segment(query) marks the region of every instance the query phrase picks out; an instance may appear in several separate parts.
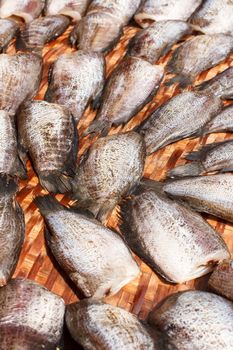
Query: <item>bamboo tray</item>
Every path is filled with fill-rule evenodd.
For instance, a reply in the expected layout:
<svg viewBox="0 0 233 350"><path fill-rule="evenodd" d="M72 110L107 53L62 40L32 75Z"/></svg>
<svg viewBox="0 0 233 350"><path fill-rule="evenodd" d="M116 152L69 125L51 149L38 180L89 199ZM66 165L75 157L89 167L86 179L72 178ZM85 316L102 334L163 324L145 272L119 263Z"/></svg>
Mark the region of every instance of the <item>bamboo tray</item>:
<svg viewBox="0 0 233 350"><path fill-rule="evenodd" d="M44 242L43 229L43 220L33 202L34 197L45 192L41 187L28 161L28 181L20 181L20 190L18 194L18 199L24 211L26 223L26 237L14 277L18 276L34 280L45 286L50 290L63 297L66 303L70 303L79 300L72 285L66 278L57 265L48 254ZM136 257L142 272L141 276L126 286L114 296L107 299L108 303L124 308L144 319L155 304L168 295L177 291L193 288L200 289L205 289L208 276L180 285L165 284L149 267ZM230 138L230 134L212 134L203 138L187 139L165 147L147 158L144 176L159 180L163 179L167 171L176 165L184 163L183 155L198 147L198 145ZM72 52L67 39L72 28L68 28L65 34L45 47L43 52L44 64L43 77L39 93L36 99L43 99L47 86L48 69L58 56L65 52ZM130 130L147 116L157 107L179 92L178 86L167 88L163 83L154 99L124 127L115 128L111 133ZM122 58L129 39L135 34L138 29L129 25L125 30L120 42L107 57L107 69L109 73ZM233 226L223 221L217 221L209 216L205 216L211 225L215 227L228 244L229 249L233 252ZM209 79L233 64L233 54L229 59L207 72L201 74L195 84ZM88 107L79 125L80 136L95 115ZM80 138L79 157L90 144L88 137L84 139ZM117 228L117 221L114 212L109 223ZM68 204L68 199L63 195L56 196L64 204ZM165 65L171 53L164 58L158 63ZM7 52L14 52L13 44ZM68 349L72 348L71 344Z"/></svg>

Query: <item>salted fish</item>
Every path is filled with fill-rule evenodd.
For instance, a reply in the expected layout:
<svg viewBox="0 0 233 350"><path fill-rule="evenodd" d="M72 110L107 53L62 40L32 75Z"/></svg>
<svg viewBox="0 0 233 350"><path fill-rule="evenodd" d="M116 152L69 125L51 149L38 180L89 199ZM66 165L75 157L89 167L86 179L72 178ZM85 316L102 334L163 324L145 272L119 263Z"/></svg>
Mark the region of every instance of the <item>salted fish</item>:
<svg viewBox="0 0 233 350"><path fill-rule="evenodd" d="M8 19L0 19L0 53L5 52L8 46L11 41L16 35L19 29L19 28L17 24L14 20Z"/></svg>
<svg viewBox="0 0 233 350"><path fill-rule="evenodd" d="M211 120L207 123L203 131L204 134L214 133L225 132L232 132L233 130L233 106L231 105L223 109L223 111L218 114Z"/></svg>
<svg viewBox="0 0 233 350"><path fill-rule="evenodd" d="M43 9L45 4L45 0L1 0L0 5L0 18L7 18L11 16L15 16L20 17L27 23L38 17L41 13Z"/></svg>
<svg viewBox="0 0 233 350"><path fill-rule="evenodd" d="M75 21L79 21L84 15L89 4L90 4L90 0L47 0L45 11L46 16L59 15L57 14L65 15L72 18Z"/></svg>
<svg viewBox="0 0 233 350"><path fill-rule="evenodd" d="M211 275L209 281L208 280L208 285L211 289L213 291L218 294L223 296L232 301L233 301L233 260L229 259L224 261L217 266Z"/></svg>

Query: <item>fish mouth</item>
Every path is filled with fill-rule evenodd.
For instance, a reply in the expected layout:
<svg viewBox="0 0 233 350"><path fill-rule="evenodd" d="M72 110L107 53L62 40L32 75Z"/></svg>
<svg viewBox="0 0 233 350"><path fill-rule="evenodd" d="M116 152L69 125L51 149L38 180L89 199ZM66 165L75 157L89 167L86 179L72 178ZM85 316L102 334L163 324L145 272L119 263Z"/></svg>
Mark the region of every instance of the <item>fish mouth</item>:
<svg viewBox="0 0 233 350"><path fill-rule="evenodd" d="M148 27L156 21L156 18L153 16L147 13L139 13L135 15L135 19L138 24L143 28L147 28Z"/></svg>

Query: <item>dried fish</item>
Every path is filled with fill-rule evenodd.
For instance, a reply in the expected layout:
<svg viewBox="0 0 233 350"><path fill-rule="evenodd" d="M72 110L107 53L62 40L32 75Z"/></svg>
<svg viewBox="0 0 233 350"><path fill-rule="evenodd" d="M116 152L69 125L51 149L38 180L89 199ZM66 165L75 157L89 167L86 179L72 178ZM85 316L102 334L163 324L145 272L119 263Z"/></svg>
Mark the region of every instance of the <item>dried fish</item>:
<svg viewBox="0 0 233 350"><path fill-rule="evenodd" d="M167 184L164 187L164 191L168 194L176 198L181 199L186 202L194 209L198 211L208 213L229 221L233 222L233 198L232 194L233 182L233 174L218 174L214 175L177 180Z"/></svg>
<svg viewBox="0 0 233 350"><path fill-rule="evenodd" d="M17 190L17 186L14 180L10 180L5 176L1 176L0 179L0 249L1 253L0 262L0 287L6 285L11 277L16 267L21 249L23 244L25 233L24 215L22 210L15 198ZM0 343L2 347L1 334L1 316L0 318ZM0 302L1 307L0 314L1 315L2 306Z"/></svg>
<svg viewBox="0 0 233 350"><path fill-rule="evenodd" d="M78 136L74 120L71 114L62 106L55 104L51 104L44 101L31 101L22 107L18 115L18 126L21 151L21 157L25 162L25 153L28 152L40 181L41 185L50 192L55 192L63 193L71 190L71 177L75 174L78 143Z"/></svg>
<svg viewBox="0 0 233 350"><path fill-rule="evenodd" d="M14 55L2 54L0 56L0 110L4 110L10 114L13 118L20 105L25 101L33 98L37 93L41 79L42 69L42 58L35 54L31 53L19 53Z"/></svg>
<svg viewBox="0 0 233 350"><path fill-rule="evenodd" d="M65 306L62 298L52 293L45 288L33 281L20 279L14 279L6 286L0 289L0 341L2 350L6 349L11 350L16 349L33 350L47 350L58 349L62 333L64 318Z"/></svg>
<svg viewBox="0 0 233 350"><path fill-rule="evenodd" d="M213 34L222 33L232 35L233 31L233 2L228 0L207 0L203 1L202 5L194 14L191 19L191 22L195 29L200 31L206 34Z"/></svg>
<svg viewBox="0 0 233 350"><path fill-rule="evenodd" d="M45 0L1 0L0 5L0 18L7 18L11 16L15 16L23 18L26 23L31 22L33 19L38 17L41 13L43 9L45 4Z"/></svg>
<svg viewBox="0 0 233 350"><path fill-rule="evenodd" d="M202 91L207 94L212 94L223 99L233 99L233 67L229 67L229 68L225 70L221 73L217 75L213 78L209 80L204 82L196 87L197 90Z"/></svg>
<svg viewBox="0 0 233 350"><path fill-rule="evenodd" d="M103 349L108 350L171 350L175 349L160 332L151 330L146 323L142 323L136 316L123 309L95 300L86 299L74 304L68 305L66 313L66 322L69 330L73 338L86 349L94 349L99 350Z"/></svg>
<svg viewBox="0 0 233 350"><path fill-rule="evenodd" d="M69 25L69 19L61 14L56 16L51 16L41 17L32 21L32 22L27 25L25 29L21 32L17 39L16 46L18 50L28 51L32 51L36 52L40 54L45 44L56 38L62 34L66 30Z"/></svg>
<svg viewBox="0 0 233 350"><path fill-rule="evenodd" d="M91 0L47 0L45 11L46 16L56 15L61 14L61 15L65 15L72 18L73 20L78 21L84 16L87 8L90 3Z"/></svg>
<svg viewBox="0 0 233 350"><path fill-rule="evenodd" d="M210 144L204 146L198 151L191 152L187 154L185 158L194 162L180 166L176 167L169 172L169 177L174 178L179 177L194 176L206 174L213 172L224 172L233 171L233 140L229 140L221 142Z"/></svg>
<svg viewBox="0 0 233 350"><path fill-rule="evenodd" d="M154 181L147 180L142 187L139 187L131 197L121 204L121 216L122 220L121 229L126 241L131 249L156 272L157 272L168 281L175 283L182 283L204 275L210 272L216 263L225 259L229 258L229 252L225 243L219 234L198 214L192 211L187 207L168 198L162 191L162 184Z"/></svg>
<svg viewBox="0 0 233 350"><path fill-rule="evenodd" d="M183 88L190 84L192 84L198 74L216 65L225 59L229 56L233 49L233 37L229 35L219 34L213 35L199 35L187 41L180 46L174 51L173 55L169 61L167 67L167 72L177 75L167 83L169 85L175 82L179 82L180 86Z"/></svg>
<svg viewBox="0 0 233 350"><path fill-rule="evenodd" d="M12 39L16 36L17 33L19 28L16 22L10 19L0 19L0 53L5 52L5 51L7 48Z"/></svg>
<svg viewBox="0 0 233 350"><path fill-rule="evenodd" d="M0 174L5 174L13 177L17 177L25 179L26 177L26 171L24 167L19 158L17 146L17 142L16 129L14 123L12 119L8 114L8 113L4 111L0 111Z"/></svg>
<svg viewBox="0 0 233 350"><path fill-rule="evenodd" d="M209 287L215 292L227 298L232 301L233 301L233 260L225 260L225 261L218 265L213 272L208 282Z"/></svg>
<svg viewBox="0 0 233 350"><path fill-rule="evenodd" d="M174 97L153 112L141 125L138 129L140 133L144 136L148 155L167 145L177 141L191 136L193 137L198 136L206 123L219 113L222 107L222 104L219 98L195 92L188 91L180 94Z"/></svg>
<svg viewBox="0 0 233 350"><path fill-rule="evenodd" d="M93 0L89 6L87 14L74 29L69 40L74 47L77 43L79 49L84 50L89 50L99 52L109 52L117 42L122 33L122 29L130 20L140 5L141 0Z"/></svg>
<svg viewBox="0 0 233 350"><path fill-rule="evenodd" d="M233 304L221 297L213 294L201 291L193 290L173 294L168 297L153 310L149 316L149 323L160 330L166 332L171 341L176 345L179 350L217 350L221 349L228 350L232 350L233 338L232 328L233 326Z"/></svg>
<svg viewBox="0 0 233 350"><path fill-rule="evenodd" d="M214 133L223 132L233 132L233 106L231 105L227 107L226 107L223 111L215 116L205 127L203 131L204 134Z"/></svg>
<svg viewBox="0 0 233 350"><path fill-rule="evenodd" d="M94 121L83 134L86 135L90 133L106 135L110 129L112 125L119 125L123 123L127 123L138 112L153 98L163 77L163 68L157 65L154 65L142 59L133 57L128 57L123 60L121 64L114 69L105 86L102 98L102 103Z"/></svg>
<svg viewBox="0 0 233 350"><path fill-rule="evenodd" d="M92 100L93 104L97 103L100 96L101 95L105 80L105 61L103 57L100 53L80 51L61 55L55 62L52 68L49 86L45 97L47 101L66 106L75 118L76 124L83 114L86 107Z"/></svg>
<svg viewBox="0 0 233 350"><path fill-rule="evenodd" d="M36 198L36 203L44 217L47 229L45 235L46 241L54 256L58 262L78 288L82 291L85 297L92 297L98 299L117 293L121 288L132 280L138 275L140 271L129 250L120 236L116 233L103 226L96 220L86 215L82 212L75 211L66 208L61 205L53 198L49 196Z"/></svg>
<svg viewBox="0 0 233 350"><path fill-rule="evenodd" d="M186 35L190 34L192 30L189 24L182 21L169 20L167 21L162 21L153 23L149 27L144 29L140 31L133 37L129 43L127 53L131 56L141 58L146 60L151 63L155 62L162 56L168 53L171 48L175 43L179 41Z"/></svg>
<svg viewBox="0 0 233 350"><path fill-rule="evenodd" d="M77 173L73 182L73 186L74 198L78 200L78 205L92 212L97 218L103 222L106 220L122 197L130 193L133 188L138 185L143 173L145 158L145 149L143 139L140 135L134 132L127 132L98 139L89 149L84 155L78 168Z"/></svg>
<svg viewBox="0 0 233 350"><path fill-rule="evenodd" d="M186 0L185 2L182 0L145 0L134 17L136 22L142 27L145 28L155 21L158 22L158 21L175 20L187 21L192 14L198 7L202 1L200 0Z"/></svg>

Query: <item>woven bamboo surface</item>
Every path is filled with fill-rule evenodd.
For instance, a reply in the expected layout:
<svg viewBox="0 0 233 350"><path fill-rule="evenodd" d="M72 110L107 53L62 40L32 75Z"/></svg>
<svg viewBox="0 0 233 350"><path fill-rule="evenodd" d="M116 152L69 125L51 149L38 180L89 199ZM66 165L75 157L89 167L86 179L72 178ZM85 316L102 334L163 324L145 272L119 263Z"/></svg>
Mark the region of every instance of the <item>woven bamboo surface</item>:
<svg viewBox="0 0 233 350"><path fill-rule="evenodd" d="M40 186L30 163L28 161L28 180L20 182L20 190L18 194L18 199L24 211L26 223L26 237L21 255L14 275L34 280L42 284L55 293L63 297L66 303L75 302L78 298L72 286L58 267L48 254L45 246L43 233L44 229L43 220L33 202L34 197L45 192ZM179 290L184 290L192 288L202 289L206 287L208 276L180 285L165 284L149 267L136 257L142 272L141 276L126 286L117 294L107 300L111 304L119 306L145 318L153 306L166 296ZM159 180L163 179L167 171L176 165L184 163L182 157L185 153L197 148L199 144L209 143L231 137L230 134L213 134L203 138L187 139L163 148L147 158L144 176ZM64 35L46 46L43 52L44 62L44 69L43 78L37 99L43 99L47 86L48 69L58 56L65 52L74 51L69 47L68 40L69 28ZM115 134L121 130L130 130L147 116L157 107L179 92L178 86L167 88L162 84L155 98L123 128L119 127L110 131ZM122 58L129 39L135 34L138 29L132 26L125 28L124 34L120 42L107 57L107 68L109 73ZM228 223L221 221L215 221L212 217L206 216L211 225L213 225L226 241L230 250L233 251L233 227ZM233 64L233 54L228 60L207 72L202 73L195 84L210 78ZM94 117L94 112L88 108L79 125L80 135ZM89 137L84 139L80 138L79 157L90 144ZM56 196L62 203L67 204L68 200L64 195ZM117 227L116 217L113 215L109 223ZM158 63L165 65L170 54ZM8 52L14 52L12 45Z"/></svg>

